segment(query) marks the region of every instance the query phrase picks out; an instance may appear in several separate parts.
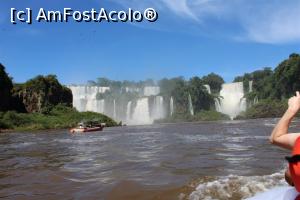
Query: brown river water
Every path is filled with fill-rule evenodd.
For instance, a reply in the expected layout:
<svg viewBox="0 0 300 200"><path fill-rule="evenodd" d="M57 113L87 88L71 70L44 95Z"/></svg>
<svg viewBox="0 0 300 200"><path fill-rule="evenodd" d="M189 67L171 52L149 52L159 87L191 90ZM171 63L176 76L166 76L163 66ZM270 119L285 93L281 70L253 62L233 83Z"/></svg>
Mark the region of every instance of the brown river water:
<svg viewBox="0 0 300 200"><path fill-rule="evenodd" d="M284 185L283 172L286 164L284 158L289 152L273 146L269 144L268 137L278 119L261 119L257 120L195 123L159 124L144 126L134 126L107 128L103 131L85 134L70 135L67 130L33 133L0 133L0 199L34 200L39 199L47 200L70 199L77 199L140 200L172 199L209 200L215 199L224 200L237 200L246 198L280 185ZM293 122L292 131L300 130L300 122Z"/></svg>

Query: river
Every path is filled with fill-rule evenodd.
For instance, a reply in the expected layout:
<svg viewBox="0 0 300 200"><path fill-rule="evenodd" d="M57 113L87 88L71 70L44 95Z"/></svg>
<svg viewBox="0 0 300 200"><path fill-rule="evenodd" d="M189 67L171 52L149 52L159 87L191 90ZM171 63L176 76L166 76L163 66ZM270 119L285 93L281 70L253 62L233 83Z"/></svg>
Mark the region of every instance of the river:
<svg viewBox="0 0 300 200"><path fill-rule="evenodd" d="M106 199L111 200L120 199L124 200L135 199L174 199L207 200L211 199L230 200L236 200L245 198L279 185L284 185L283 172L286 164L284 158L289 152L273 146L269 144L268 137L278 119L260 119L256 120L215 122L159 124L144 126L134 126L106 128L101 132L74 135L70 135L67 130L41 132L35 133L10 133L0 134L0 199L41 199L45 200L60 199ZM293 122L292 131L299 130L298 122Z"/></svg>

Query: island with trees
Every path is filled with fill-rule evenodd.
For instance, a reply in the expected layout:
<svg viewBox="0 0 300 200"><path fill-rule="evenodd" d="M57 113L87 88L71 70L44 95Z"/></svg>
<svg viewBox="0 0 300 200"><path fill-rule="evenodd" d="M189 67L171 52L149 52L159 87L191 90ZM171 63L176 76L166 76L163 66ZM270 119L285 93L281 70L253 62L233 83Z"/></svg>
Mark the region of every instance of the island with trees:
<svg viewBox="0 0 300 200"><path fill-rule="evenodd" d="M117 124L114 120L102 114L90 112L79 112L72 107L72 92L66 87L61 85L58 81L55 75L42 76L38 76L21 84L13 83L12 78L8 76L3 65L0 64L0 130L18 130L25 131L30 130L53 129L57 129L70 128L77 125L77 123L83 120L95 120L104 123L108 126L116 126Z"/></svg>

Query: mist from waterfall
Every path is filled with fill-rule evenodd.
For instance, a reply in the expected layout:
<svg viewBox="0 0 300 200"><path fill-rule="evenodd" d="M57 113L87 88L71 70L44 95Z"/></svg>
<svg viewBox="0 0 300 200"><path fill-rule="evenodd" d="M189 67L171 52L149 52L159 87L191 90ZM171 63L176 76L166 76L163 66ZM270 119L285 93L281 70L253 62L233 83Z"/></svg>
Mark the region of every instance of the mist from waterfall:
<svg viewBox="0 0 300 200"><path fill-rule="evenodd" d="M225 114L229 115L232 119L237 116L241 112L246 110L246 100L244 97L244 91L243 82L237 82L233 83L229 83L223 84L220 93L221 98L219 103L217 99L215 103L216 105L216 110Z"/></svg>
<svg viewBox="0 0 300 200"><path fill-rule="evenodd" d="M144 96L154 96L159 94L160 92L160 87L154 86L148 86L144 87Z"/></svg>

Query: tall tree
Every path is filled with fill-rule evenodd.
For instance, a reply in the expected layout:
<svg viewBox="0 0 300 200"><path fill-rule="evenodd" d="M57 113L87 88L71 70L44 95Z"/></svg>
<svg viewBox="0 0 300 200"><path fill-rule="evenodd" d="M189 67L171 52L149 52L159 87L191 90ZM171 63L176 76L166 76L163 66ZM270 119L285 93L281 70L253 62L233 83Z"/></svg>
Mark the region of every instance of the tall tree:
<svg viewBox="0 0 300 200"><path fill-rule="evenodd" d="M65 87L60 84L55 75L42 76L40 75L36 77L27 81L26 83L18 85L14 90L14 99L18 98L24 106L27 112L43 112L43 110L47 109L52 106L59 104L64 104L68 106L72 106L72 93L70 89Z"/></svg>
<svg viewBox="0 0 300 200"><path fill-rule="evenodd" d="M13 87L12 81L9 77L5 70L5 68L0 62L0 111L5 111L9 109L10 105L11 95L11 91Z"/></svg>
<svg viewBox="0 0 300 200"><path fill-rule="evenodd" d="M300 90L300 55L298 54L291 54L288 59L279 64L278 67L275 68L274 73L274 91L272 94L272 96L279 99L286 98L290 97L296 90Z"/></svg>
<svg viewBox="0 0 300 200"><path fill-rule="evenodd" d="M218 93L221 89L221 87L224 82L223 78L220 76L214 73L211 73L206 76L202 77L203 83L209 85L211 89L212 93Z"/></svg>
<svg viewBox="0 0 300 200"><path fill-rule="evenodd" d="M190 79L189 84L189 92L191 96L194 109L195 112L199 112L202 110L209 110L214 103L214 97L209 94L204 86L203 81L198 77L194 77Z"/></svg>
<svg viewBox="0 0 300 200"><path fill-rule="evenodd" d="M236 76L233 82L243 82L244 88L245 93L248 93L249 89L249 81L253 81L253 90L255 94L256 95L251 95L255 97L256 96L260 99L266 98L270 96L270 89L272 89L272 86L273 72L270 67L265 67L265 68L261 70L257 70L251 73L246 73L242 76Z"/></svg>

